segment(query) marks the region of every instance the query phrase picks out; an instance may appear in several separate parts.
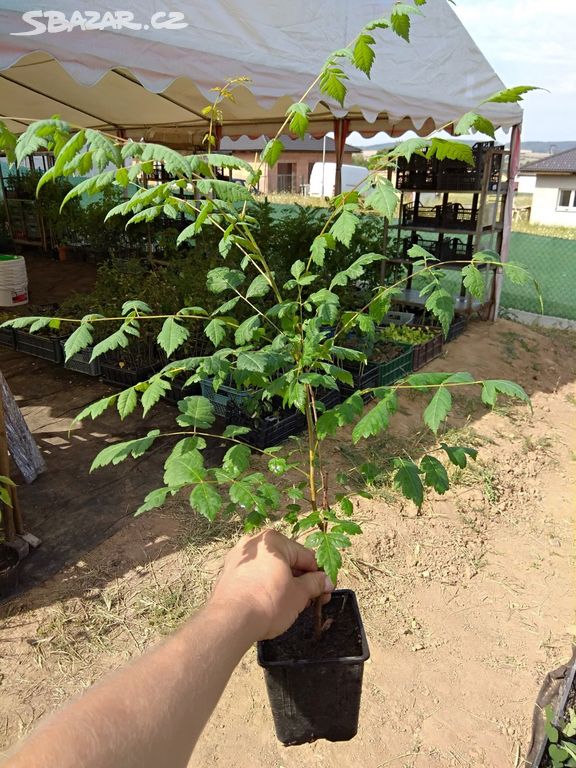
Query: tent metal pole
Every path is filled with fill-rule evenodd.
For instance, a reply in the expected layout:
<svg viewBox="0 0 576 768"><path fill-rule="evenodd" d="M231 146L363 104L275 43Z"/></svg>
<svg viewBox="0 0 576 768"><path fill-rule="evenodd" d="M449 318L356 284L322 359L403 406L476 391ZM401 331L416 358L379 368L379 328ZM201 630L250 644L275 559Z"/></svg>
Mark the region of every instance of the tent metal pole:
<svg viewBox="0 0 576 768"><path fill-rule="evenodd" d="M342 165L342 161L345 145L349 132L350 121L346 118L334 118L334 136L336 161L335 174L335 195L341 194L342 188L342 181L341 177Z"/></svg>

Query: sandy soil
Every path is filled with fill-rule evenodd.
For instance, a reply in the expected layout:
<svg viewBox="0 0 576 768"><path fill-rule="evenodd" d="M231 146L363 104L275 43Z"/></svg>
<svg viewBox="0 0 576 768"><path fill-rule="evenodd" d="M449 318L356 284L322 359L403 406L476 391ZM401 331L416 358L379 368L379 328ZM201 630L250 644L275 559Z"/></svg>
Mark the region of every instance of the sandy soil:
<svg viewBox="0 0 576 768"><path fill-rule="evenodd" d="M357 591L372 654L365 671L360 730L354 741L336 744L322 742L285 749L275 739L261 672L251 651L236 671L195 752L190 765L286 768L409 767L520 766L529 738L533 704L545 673L567 659L575 633L571 519L574 513L576 442L576 335L565 332L539 332L503 320L494 325L478 324L447 348L446 355L429 366L434 370L469 370L479 377L513 378L531 393L533 409L505 404L489 412L464 393L457 395L452 439L477 446L480 459L467 470L453 472L453 488L445 497L431 496L419 515L381 483L373 501L358 499L358 515L366 532L346 559L340 583ZM211 527L190 518L180 505L130 523L103 544L41 586L4 605L0 636L0 739L5 747L31 728L36 720L174 627L202 601L218 568L220 557L239 530L234 522ZM416 456L430 444L427 436L417 430L420 397L407 394L390 434L353 450L334 440L329 449L332 470L405 450Z"/></svg>

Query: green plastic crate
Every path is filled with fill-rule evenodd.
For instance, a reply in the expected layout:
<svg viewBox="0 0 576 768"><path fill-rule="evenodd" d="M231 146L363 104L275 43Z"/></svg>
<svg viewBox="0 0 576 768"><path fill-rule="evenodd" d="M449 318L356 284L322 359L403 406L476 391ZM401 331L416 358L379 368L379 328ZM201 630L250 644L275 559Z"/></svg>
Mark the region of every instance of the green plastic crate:
<svg viewBox="0 0 576 768"><path fill-rule="evenodd" d="M387 362L379 364L379 378L378 382L379 386L388 386L393 384L400 379L409 374L413 371L413 348L409 347L400 353L398 356Z"/></svg>

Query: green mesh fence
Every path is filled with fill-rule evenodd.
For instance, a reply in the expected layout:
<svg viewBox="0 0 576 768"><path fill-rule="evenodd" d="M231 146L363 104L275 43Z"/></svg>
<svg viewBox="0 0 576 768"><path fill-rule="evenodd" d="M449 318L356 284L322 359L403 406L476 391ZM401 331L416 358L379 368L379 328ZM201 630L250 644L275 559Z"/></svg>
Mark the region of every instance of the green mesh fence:
<svg viewBox="0 0 576 768"><path fill-rule="evenodd" d="M576 320L576 240L512 232L511 237L509 255L510 260L524 265L539 284L544 306L544 314L572 320ZM501 307L511 309L517 309L537 313L541 311L537 294L532 285L513 285L508 281L504 281L501 298Z"/></svg>

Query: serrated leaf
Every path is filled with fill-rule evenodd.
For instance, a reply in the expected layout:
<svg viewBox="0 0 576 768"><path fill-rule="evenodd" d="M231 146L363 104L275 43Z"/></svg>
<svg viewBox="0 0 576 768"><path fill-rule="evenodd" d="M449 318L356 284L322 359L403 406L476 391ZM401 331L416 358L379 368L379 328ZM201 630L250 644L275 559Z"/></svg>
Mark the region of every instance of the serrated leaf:
<svg viewBox="0 0 576 768"><path fill-rule="evenodd" d="M230 289L236 289L242 284L245 278L244 273L239 270L222 267L211 269L207 274L206 285L211 292L218 294Z"/></svg>
<svg viewBox="0 0 576 768"><path fill-rule="evenodd" d="M217 348L225 337L226 333L226 322L217 318L213 318L207 325L204 330L205 334L210 340L216 348Z"/></svg>
<svg viewBox="0 0 576 768"><path fill-rule="evenodd" d="M428 487L432 487L438 494L443 494L449 489L449 481L447 472L443 464L437 459L430 455L425 455L420 462L420 470L424 475L424 482Z"/></svg>
<svg viewBox="0 0 576 768"><path fill-rule="evenodd" d="M93 339L92 335L93 327L90 323L81 323L66 341L64 346L65 358L67 361L74 355L92 344Z"/></svg>
<svg viewBox="0 0 576 768"><path fill-rule="evenodd" d="M498 393L518 399L524 402L529 402L529 397L521 386L513 382L506 380L487 380L483 382L481 398L484 403L493 407L496 403Z"/></svg>
<svg viewBox="0 0 576 768"><path fill-rule="evenodd" d="M222 436L226 438L232 438L250 433L251 429L248 427L231 425L227 425L223 431Z"/></svg>
<svg viewBox="0 0 576 768"><path fill-rule="evenodd" d="M178 408L181 414L176 421L182 426L191 426L195 428L205 429L211 427L215 420L214 407L212 403L206 397L200 396L190 396L179 401Z"/></svg>
<svg viewBox="0 0 576 768"><path fill-rule="evenodd" d="M396 468L393 480L394 486L408 499L413 501L419 509L421 507L424 499L423 485L418 468L414 462L408 459L396 458L393 463Z"/></svg>
<svg viewBox="0 0 576 768"><path fill-rule="evenodd" d="M446 418L452 406L452 395L446 387L441 386L434 394L425 410L423 415L424 423L435 433L437 433L439 426Z"/></svg>
<svg viewBox="0 0 576 768"><path fill-rule="evenodd" d="M222 466L224 470L237 476L248 469L250 465L251 455L251 450L247 445L241 444L237 444L230 447L225 454L223 459Z"/></svg>
<svg viewBox="0 0 576 768"><path fill-rule="evenodd" d="M427 299L424 307L429 311L439 320L445 335L449 332L450 326L454 316L454 298L445 288L436 288Z"/></svg>
<svg viewBox="0 0 576 768"><path fill-rule="evenodd" d="M99 416L109 407L115 403L118 398L118 395L113 395L90 404L86 407L75 417L74 422L79 422L89 417L94 420Z"/></svg>
<svg viewBox="0 0 576 768"><path fill-rule="evenodd" d="M331 530L332 533L342 533L350 535L357 535L362 533L362 528L358 523L348 520L339 520L338 522Z"/></svg>
<svg viewBox="0 0 576 768"><path fill-rule="evenodd" d="M212 522L222 507L222 499L220 495L213 486L206 483L199 483L192 491L189 498L190 506Z"/></svg>
<svg viewBox="0 0 576 768"><path fill-rule="evenodd" d="M166 353L169 358L188 338L190 334L187 328L181 325L172 317L167 317L164 322L161 330L157 338L158 344Z"/></svg>
<svg viewBox="0 0 576 768"><path fill-rule="evenodd" d="M318 531L308 536L305 542L306 546L316 549L316 560L319 567L323 569L334 585L336 584L338 573L342 564L342 560L341 555L332 537L327 533Z"/></svg>
<svg viewBox="0 0 576 768"><path fill-rule="evenodd" d="M134 515L136 517L148 511L162 506L165 502L167 497L172 491L168 488L163 487L152 491L147 494L142 505L137 509Z"/></svg>
<svg viewBox="0 0 576 768"><path fill-rule="evenodd" d="M475 166L475 161L472 149L470 145L452 140L442 139L435 137L430 140L430 145L426 156L431 159L435 154L439 160L449 159L461 161L471 166Z"/></svg>
<svg viewBox="0 0 576 768"><path fill-rule="evenodd" d="M263 297L270 291L271 287L267 278L263 275L257 275L251 283L246 292L246 298Z"/></svg>
<svg viewBox="0 0 576 768"><path fill-rule="evenodd" d="M148 450L160 434L159 430L156 429L149 432L146 437L136 439L113 444L108 446L98 453L91 465L90 472L110 464L116 465L128 457L139 458Z"/></svg>
<svg viewBox="0 0 576 768"><path fill-rule="evenodd" d="M495 138L495 127L491 121L478 113L471 111L464 114L457 123L454 129L454 134L459 135L467 134L473 129L490 136L491 138Z"/></svg>
<svg viewBox="0 0 576 768"><path fill-rule="evenodd" d="M366 33L362 33L358 37L355 42L353 49L353 62L355 66L369 77L375 56L372 46L376 43L374 37Z"/></svg>
<svg viewBox="0 0 576 768"><path fill-rule="evenodd" d="M344 81L348 78L341 68L333 65L327 64L322 71L319 78L319 84L320 90L330 96L342 106L343 106L347 90Z"/></svg>
<svg viewBox="0 0 576 768"><path fill-rule="evenodd" d="M276 164L284 149L282 142L277 138L269 140L261 154L260 159L262 163L266 163L271 167Z"/></svg>
<svg viewBox="0 0 576 768"><path fill-rule="evenodd" d="M327 233L316 236L310 247L310 251L312 262L321 267L324 265L326 251L334 247L334 241L333 236Z"/></svg>
<svg viewBox="0 0 576 768"><path fill-rule="evenodd" d="M252 488L250 484L242 481L237 481L229 488L229 493L231 501L249 511L257 508L260 503L257 492Z"/></svg>
<svg viewBox="0 0 576 768"><path fill-rule="evenodd" d="M423 155L423 150L428 147L430 143L429 140L421 138L410 138L401 142L391 149L387 156L391 158L402 157L409 161L413 154Z"/></svg>
<svg viewBox="0 0 576 768"><path fill-rule="evenodd" d="M373 190L366 196L365 201L366 206L372 209L390 221L394 216L399 199L399 194L390 180L383 176L378 175L373 178L372 182L373 186Z"/></svg>
<svg viewBox="0 0 576 768"><path fill-rule="evenodd" d="M463 283L472 296L480 300L483 298L485 289L484 280L482 273L475 265L471 263L464 267L461 271L463 278Z"/></svg>
<svg viewBox="0 0 576 768"><path fill-rule="evenodd" d="M171 384L167 381L159 377L155 377L150 380L149 385L143 393L141 397L141 402L143 409L143 415L146 416L149 411L171 387Z"/></svg>
<svg viewBox="0 0 576 768"><path fill-rule="evenodd" d="M533 279L530 273L523 265L512 262L503 262L502 265L506 278L510 280L513 283L519 285L524 285L532 281Z"/></svg>
<svg viewBox="0 0 576 768"><path fill-rule="evenodd" d="M201 452L195 448L184 453L178 452L173 452L169 455L164 464L164 483L172 489L177 489L186 485L203 482L206 477L206 470L203 465L203 457Z"/></svg>
<svg viewBox="0 0 576 768"><path fill-rule="evenodd" d="M388 389L385 394L374 407L369 410L353 429L352 436L353 443L356 444L360 439L370 437L384 431L388 428L391 415L395 413L397 409L397 396L396 391L392 389Z"/></svg>
<svg viewBox="0 0 576 768"><path fill-rule="evenodd" d="M118 396L117 409L121 419L123 420L134 411L137 405L137 394L135 388L132 387L121 392Z"/></svg>
<svg viewBox="0 0 576 768"><path fill-rule="evenodd" d="M352 238L360 220L355 214L345 209L343 209L339 216L335 220L330 229L330 233L334 239L342 243L344 246L349 247Z"/></svg>
<svg viewBox="0 0 576 768"><path fill-rule="evenodd" d="M250 343L261 325L261 321L259 315L255 315L248 318L242 322L235 332L235 341L238 346Z"/></svg>
<svg viewBox="0 0 576 768"><path fill-rule="evenodd" d="M279 457L274 457L268 461L268 466L269 470L273 474L278 476L283 474L287 471L288 465L286 459Z"/></svg>
<svg viewBox="0 0 576 768"><path fill-rule="evenodd" d="M477 456L477 450L473 448L464 446L450 446L444 443L441 443L441 447L446 453L451 463L463 469L467 466L468 456L475 460Z"/></svg>
<svg viewBox="0 0 576 768"><path fill-rule="evenodd" d="M308 115L311 110L310 106L302 102L298 102L291 105L286 112L286 116L291 118L290 121L289 127L292 132L299 136L300 139L303 139L308 129L309 120Z"/></svg>
<svg viewBox="0 0 576 768"><path fill-rule="evenodd" d="M517 87L507 88L497 92L480 103L512 103L521 101L524 94L534 90L543 90L535 86L515 86Z"/></svg>
<svg viewBox="0 0 576 768"><path fill-rule="evenodd" d="M344 514L348 516L352 515L354 510L352 501L349 498L345 497L340 500L340 505Z"/></svg>

